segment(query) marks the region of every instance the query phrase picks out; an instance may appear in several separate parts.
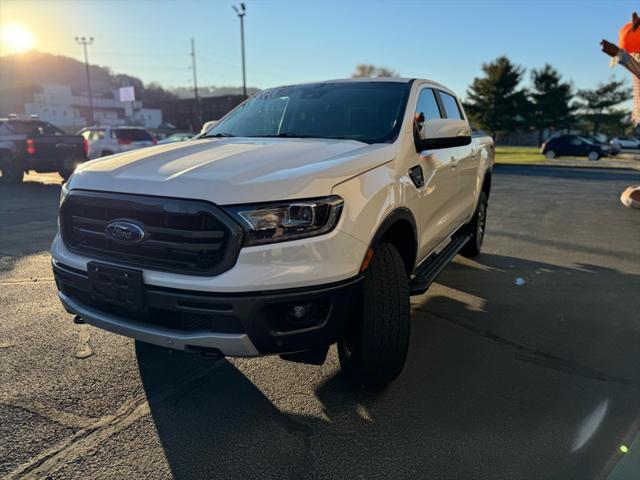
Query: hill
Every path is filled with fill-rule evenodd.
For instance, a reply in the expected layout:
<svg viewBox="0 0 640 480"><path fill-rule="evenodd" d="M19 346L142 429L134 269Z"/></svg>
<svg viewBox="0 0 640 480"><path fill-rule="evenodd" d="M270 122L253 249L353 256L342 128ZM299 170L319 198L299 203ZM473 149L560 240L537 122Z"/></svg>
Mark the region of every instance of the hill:
<svg viewBox="0 0 640 480"><path fill-rule="evenodd" d="M8 55L0 57L0 92L45 84L53 84L70 85L72 89L82 91L86 90L86 76L84 63L69 57L34 51L28 53ZM133 85L136 91L136 98L145 102L162 101L179 97L169 92L156 83L150 83L146 85L138 78L130 75L113 73L110 68L96 65L90 65L90 71L92 90L97 93L102 92L108 92L117 87L127 85Z"/></svg>

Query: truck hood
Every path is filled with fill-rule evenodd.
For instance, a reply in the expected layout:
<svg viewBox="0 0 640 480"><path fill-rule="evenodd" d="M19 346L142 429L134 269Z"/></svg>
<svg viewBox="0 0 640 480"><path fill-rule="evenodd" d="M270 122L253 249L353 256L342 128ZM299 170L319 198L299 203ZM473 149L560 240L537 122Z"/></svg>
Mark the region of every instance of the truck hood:
<svg viewBox="0 0 640 480"><path fill-rule="evenodd" d="M207 200L222 205L317 197L330 194L335 185L367 170L391 161L395 150L392 144L371 145L353 140L226 138L222 139L204 139L146 148L87 162L79 166L69 183L69 188L199 199Z"/></svg>

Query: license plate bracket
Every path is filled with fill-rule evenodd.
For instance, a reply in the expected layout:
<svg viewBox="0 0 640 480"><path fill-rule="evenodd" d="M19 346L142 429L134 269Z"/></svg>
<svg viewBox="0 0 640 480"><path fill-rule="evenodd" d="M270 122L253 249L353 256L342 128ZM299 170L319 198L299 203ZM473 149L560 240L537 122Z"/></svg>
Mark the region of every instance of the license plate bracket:
<svg viewBox="0 0 640 480"><path fill-rule="evenodd" d="M141 270L130 269L104 264L97 262L90 262L87 264L88 270L88 278L91 294L94 300L105 303L138 311L144 309L144 289L143 274Z"/></svg>

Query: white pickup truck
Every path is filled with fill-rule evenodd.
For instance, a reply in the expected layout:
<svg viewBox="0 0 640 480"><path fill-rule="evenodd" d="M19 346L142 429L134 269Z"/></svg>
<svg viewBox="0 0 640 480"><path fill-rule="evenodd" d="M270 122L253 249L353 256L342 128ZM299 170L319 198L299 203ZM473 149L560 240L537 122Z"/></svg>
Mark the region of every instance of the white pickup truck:
<svg viewBox="0 0 640 480"><path fill-rule="evenodd" d="M438 83L417 79L358 79L289 86L262 91L236 108L199 139L120 154L82 164L63 188L59 220L60 230L52 245L53 268L62 305L79 320L148 343L215 356L252 356L278 354L285 359L315 364L324 362L329 346L337 342L341 366L358 384L381 387L399 375L406 359L410 330L410 295L421 294L457 253L477 256L483 241L494 154L490 137L473 137L461 103L451 91Z"/></svg>

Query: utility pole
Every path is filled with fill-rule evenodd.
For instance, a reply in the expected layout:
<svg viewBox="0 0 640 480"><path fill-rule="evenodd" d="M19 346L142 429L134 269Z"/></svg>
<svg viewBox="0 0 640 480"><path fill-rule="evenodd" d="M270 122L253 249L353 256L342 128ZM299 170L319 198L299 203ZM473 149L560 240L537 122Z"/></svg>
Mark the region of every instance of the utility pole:
<svg viewBox="0 0 640 480"><path fill-rule="evenodd" d="M192 60L193 80L193 84L194 96L196 108L196 119L199 125L202 123L201 114L201 109L197 83L196 57L195 50L195 41L193 37L191 39L191 54Z"/></svg>
<svg viewBox="0 0 640 480"><path fill-rule="evenodd" d="M244 3L240 3L240 10L235 6L232 7L238 16L240 20L241 38L241 44L242 66L243 88L243 95L246 100L247 96L246 81L245 56L244 28L244 23L243 21L246 14L246 8Z"/></svg>
<svg viewBox="0 0 640 480"><path fill-rule="evenodd" d="M89 98L90 120L90 125L93 125L95 123L93 103L90 75L87 46L92 44L94 39L93 37L88 38L84 37L75 37L76 42L81 45L83 45L84 51L86 73L87 85Z"/></svg>

